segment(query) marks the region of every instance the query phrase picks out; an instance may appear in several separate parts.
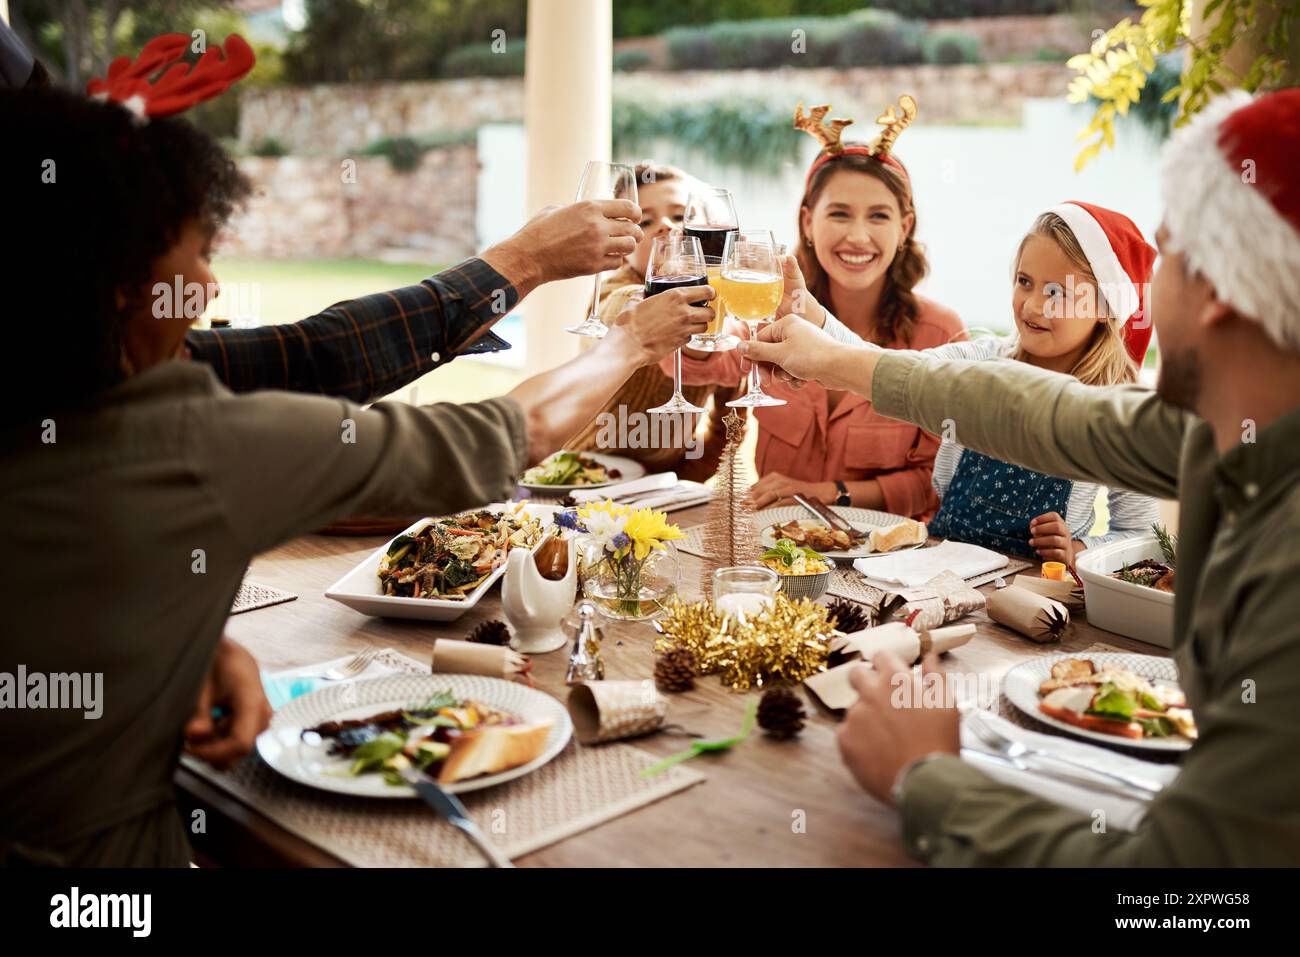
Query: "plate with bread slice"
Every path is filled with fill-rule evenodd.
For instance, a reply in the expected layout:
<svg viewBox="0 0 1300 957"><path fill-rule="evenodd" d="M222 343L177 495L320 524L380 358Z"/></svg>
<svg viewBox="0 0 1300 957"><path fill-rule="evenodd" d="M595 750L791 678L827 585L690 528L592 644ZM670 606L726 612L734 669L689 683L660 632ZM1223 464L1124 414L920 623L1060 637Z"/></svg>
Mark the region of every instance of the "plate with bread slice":
<svg viewBox="0 0 1300 957"><path fill-rule="evenodd" d="M811 518L808 511L799 505L765 509L755 514L764 547L771 548L781 539L794 541L797 546L810 548L828 558L847 561L884 553L920 547L925 544L928 536L925 524L906 517L871 509L837 506L833 509L858 533L852 535Z"/></svg>
<svg viewBox="0 0 1300 957"><path fill-rule="evenodd" d="M476 675L451 674L401 675L332 684L290 701L275 713L267 730L256 740L260 756L273 770L299 783L342 794L382 798L413 798L417 793L401 778L402 771L414 768L426 772L451 794L486 788L523 776L546 764L562 751L572 735L572 723L562 703L542 692L511 681Z"/></svg>

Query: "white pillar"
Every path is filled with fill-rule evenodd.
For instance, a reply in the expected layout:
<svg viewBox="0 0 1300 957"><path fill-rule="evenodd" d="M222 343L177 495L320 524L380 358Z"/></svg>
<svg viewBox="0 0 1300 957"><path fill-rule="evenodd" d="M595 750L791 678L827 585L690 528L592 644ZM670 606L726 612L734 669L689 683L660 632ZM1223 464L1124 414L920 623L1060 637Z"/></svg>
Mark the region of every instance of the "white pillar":
<svg viewBox="0 0 1300 957"><path fill-rule="evenodd" d="M612 27L611 0L528 0L525 94L525 120L528 138L527 205L529 216L546 205L572 203L585 162L611 158ZM593 283L590 277L541 286L525 302L527 359L525 369L529 375L549 368L577 354L583 340L563 331L563 327L579 321L588 307Z"/></svg>

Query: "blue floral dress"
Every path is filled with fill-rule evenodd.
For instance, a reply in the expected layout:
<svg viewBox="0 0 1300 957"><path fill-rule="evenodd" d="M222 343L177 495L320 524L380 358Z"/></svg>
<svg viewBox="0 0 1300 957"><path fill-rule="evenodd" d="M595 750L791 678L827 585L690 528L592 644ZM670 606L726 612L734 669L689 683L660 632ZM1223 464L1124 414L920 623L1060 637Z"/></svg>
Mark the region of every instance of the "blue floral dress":
<svg viewBox="0 0 1300 957"><path fill-rule="evenodd" d="M1037 557L1029 544L1029 524L1031 519L1048 512L1066 513L1073 482L998 460L967 448L963 450L955 473L936 516L928 527L932 535L987 547L1005 553L1030 558Z"/></svg>

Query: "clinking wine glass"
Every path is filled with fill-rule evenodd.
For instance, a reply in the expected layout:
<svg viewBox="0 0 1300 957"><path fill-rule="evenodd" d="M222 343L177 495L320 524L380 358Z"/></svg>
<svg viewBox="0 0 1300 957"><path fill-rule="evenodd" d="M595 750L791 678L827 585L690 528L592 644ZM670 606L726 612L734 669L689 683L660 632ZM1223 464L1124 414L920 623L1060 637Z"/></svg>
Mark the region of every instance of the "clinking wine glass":
<svg viewBox="0 0 1300 957"><path fill-rule="evenodd" d="M720 273L726 238L738 228L738 220L732 195L727 189L712 187L698 187L689 194L683 221L683 233L699 240L706 262L710 284L715 290L714 308L715 317L704 333L695 335L687 344L687 348L710 352L725 351L736 348L739 338L723 331L727 310L715 282Z"/></svg>
<svg viewBox="0 0 1300 957"><path fill-rule="evenodd" d="M636 204L638 200L635 169L631 166L600 161L589 161L585 166L575 201L594 200L627 199ZM594 278L594 287L589 315L579 324L564 328L567 333L597 338L603 337L609 329L599 318L600 295L603 273L597 273Z"/></svg>
<svg viewBox="0 0 1300 957"><path fill-rule="evenodd" d="M748 323L750 341L756 339L760 324L773 318L781 300L784 285L780 248L768 230L740 230L728 235L718 285L728 312ZM768 395L762 390L757 365L750 363L748 392L743 396L726 404L731 407L745 407L750 408L785 405L787 401Z"/></svg>
<svg viewBox="0 0 1300 957"><path fill-rule="evenodd" d="M698 240L693 237L671 233L655 238L647 266L645 296L649 297L676 288L709 285L706 264ZM650 413L701 413L706 410L687 401L681 390L681 348L674 352L674 393L666 404L646 410ZM702 301L696 305L708 305Z"/></svg>

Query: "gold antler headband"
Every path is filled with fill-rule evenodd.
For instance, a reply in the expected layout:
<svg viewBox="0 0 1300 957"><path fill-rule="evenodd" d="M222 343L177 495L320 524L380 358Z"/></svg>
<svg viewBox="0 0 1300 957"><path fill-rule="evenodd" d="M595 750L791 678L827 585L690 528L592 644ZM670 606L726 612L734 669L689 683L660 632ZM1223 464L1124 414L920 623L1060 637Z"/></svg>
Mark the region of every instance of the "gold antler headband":
<svg viewBox="0 0 1300 957"><path fill-rule="evenodd" d="M894 165L900 165L889 156L898 137L917 115L917 104L912 96L903 93L898 100L897 107L891 105L875 120L884 128L870 145L850 144L849 148L854 152L873 156ZM830 110L830 104L813 106L806 116L801 102L795 112L793 127L814 137L822 146L822 154L815 166L826 158L844 154L846 147L842 139L843 129L854 122L850 119L840 118L825 119Z"/></svg>

